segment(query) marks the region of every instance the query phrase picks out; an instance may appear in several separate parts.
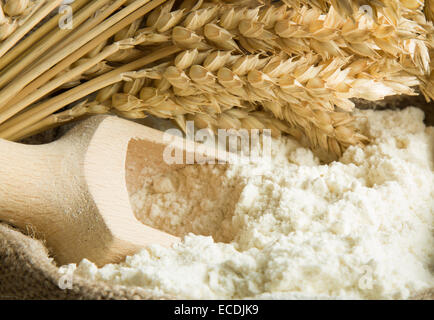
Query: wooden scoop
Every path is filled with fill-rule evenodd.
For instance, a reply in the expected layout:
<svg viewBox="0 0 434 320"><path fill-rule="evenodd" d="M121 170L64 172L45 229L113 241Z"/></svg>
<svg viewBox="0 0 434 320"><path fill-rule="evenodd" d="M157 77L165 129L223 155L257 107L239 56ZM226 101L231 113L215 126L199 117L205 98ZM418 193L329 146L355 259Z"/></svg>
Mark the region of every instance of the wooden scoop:
<svg viewBox="0 0 434 320"><path fill-rule="evenodd" d="M32 146L0 140L0 220L10 224L44 239L59 264L78 263L85 257L100 266L109 263L116 263L151 243L169 246L177 242L178 238L140 223L135 217L130 204L127 186L141 186L138 177L144 166L148 167L151 173L159 174L185 165L170 165L163 161L163 152L169 144L176 146L186 156L185 140L171 135L171 141L165 141L163 132L112 116L97 116L85 121L73 129L64 137L58 141L46 145ZM215 150L211 150L210 157L214 157Z"/></svg>

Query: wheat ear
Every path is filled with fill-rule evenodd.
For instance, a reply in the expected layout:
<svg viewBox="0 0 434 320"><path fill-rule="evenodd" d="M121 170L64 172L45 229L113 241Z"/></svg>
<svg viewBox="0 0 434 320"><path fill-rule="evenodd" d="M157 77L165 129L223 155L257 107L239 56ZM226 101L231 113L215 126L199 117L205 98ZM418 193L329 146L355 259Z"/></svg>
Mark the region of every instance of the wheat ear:
<svg viewBox="0 0 434 320"><path fill-rule="evenodd" d="M379 10L376 24L362 13L350 18L342 18L332 6L325 15L316 8L279 6L273 5L250 8L234 5L221 5L205 1L202 7L187 13L182 9L172 10L173 3L169 2L148 16L146 32L155 37L147 45L166 45L170 41L185 50L170 63L148 72L153 82L144 89L141 99L146 111L157 116L176 119L184 114L207 113L213 117L233 107L263 109L279 119L287 121L290 127L303 130L313 145L339 154L349 145L359 143L366 140L351 127L351 116L342 118L342 112L335 112L335 107L349 112L355 107L350 98L360 97L371 100L379 100L388 95L401 94L415 94L413 86L425 84L421 80L429 71L429 59L426 55L428 47L419 35L421 31L426 38L433 26L426 25L426 31L415 23L409 23L405 34L393 31L400 20L384 19L386 13ZM402 21L409 21L405 15L423 17L421 10L413 12L403 10ZM404 56L402 60L397 59L398 54ZM377 50L383 50L383 55L378 54ZM390 44L385 39L393 39ZM413 47L409 53L409 43Z"/></svg>
<svg viewBox="0 0 434 320"><path fill-rule="evenodd" d="M117 24L92 39L53 67L29 82L20 92L21 97L14 97L3 105L3 112L9 112L0 122L0 137L16 139L59 123L82 117L88 109L77 106L74 112L53 114L67 103L79 100L86 94L100 88L95 104L127 118L142 118L149 114L172 119L183 128L186 120L194 120L198 125L216 130L220 128L272 128L274 136L283 133L291 134L298 139L307 139L312 147L339 156L348 145L363 143L366 139L355 130L351 114L354 104L350 99L360 97L375 100L394 94L416 94L413 86L418 86L428 99L434 98L432 73L433 25L425 19L427 5L417 1L402 1L393 5L379 1L371 2L374 16L370 16L358 8L364 1L286 1L284 6L270 1L188 0L179 3L169 0L145 17L145 27L139 29L144 12L129 15L121 27ZM123 63L162 48L170 48L177 56L162 55L165 59L158 64L139 72L140 76L132 79L129 72L145 66L137 66L131 70L115 74L117 62ZM144 38L133 47L105 56L113 42L140 35ZM30 105L57 88L66 85L75 85L82 80L90 80L77 87L34 106ZM61 45L56 43L54 52L62 52ZM128 77L129 82L122 82L123 77ZM83 25L93 23L90 18Z"/></svg>
<svg viewBox="0 0 434 320"><path fill-rule="evenodd" d="M0 58L4 55L20 40L30 31L41 21L46 17L56 8L61 4L63 0L51 0L53 1L48 1L42 6L33 14L20 26L8 37L0 45Z"/></svg>

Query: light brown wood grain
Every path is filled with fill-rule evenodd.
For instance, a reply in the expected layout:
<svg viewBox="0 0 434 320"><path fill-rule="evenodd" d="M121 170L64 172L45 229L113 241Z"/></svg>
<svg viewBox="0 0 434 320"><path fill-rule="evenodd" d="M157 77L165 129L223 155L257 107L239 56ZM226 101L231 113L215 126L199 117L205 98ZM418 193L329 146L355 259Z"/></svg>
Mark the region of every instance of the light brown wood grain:
<svg viewBox="0 0 434 320"><path fill-rule="evenodd" d="M178 241L176 237L146 226L136 220L129 201L128 184L134 183L134 178L144 166L148 167L156 174L179 167L167 165L163 160L163 150L169 142L164 140L163 132L112 116L96 116L82 123L60 140L47 145L31 146L0 140L0 220L5 221L23 230L32 230L48 244L58 264L77 263L86 258L100 265L119 262L149 244L158 244L169 246ZM183 139L173 136L176 146L184 152L185 144ZM126 178L126 167L130 169L129 182ZM131 174L131 170L138 171L136 175Z"/></svg>

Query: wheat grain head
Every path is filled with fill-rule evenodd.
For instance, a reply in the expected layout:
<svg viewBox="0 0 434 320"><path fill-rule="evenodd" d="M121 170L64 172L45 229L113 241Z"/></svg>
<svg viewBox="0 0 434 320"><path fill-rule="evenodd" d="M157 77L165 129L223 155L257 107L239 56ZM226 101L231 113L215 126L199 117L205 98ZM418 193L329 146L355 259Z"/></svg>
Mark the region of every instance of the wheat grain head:
<svg viewBox="0 0 434 320"><path fill-rule="evenodd" d="M204 116L219 119L220 115L234 108L251 112L264 112L295 130L303 132L313 147L318 147L340 154L348 145L362 143L365 139L352 128L350 114L342 124L333 120L334 114L338 117L354 108L351 98L362 98L375 101L389 95L404 94L416 94L413 87L419 85L427 97L433 96L430 74L431 69L429 51L432 46L432 24L426 22L421 7L409 8L410 4L399 7L399 15L393 10L378 3L375 20L361 12L353 12L350 18L339 13L338 4L318 2L312 7L288 1L284 5L268 3L258 6L256 1L248 1L240 5L230 1L203 1L191 10L191 0L176 8L174 1L170 1L146 17L146 27L136 30L147 38L139 47L144 51L175 44L184 50L172 60L151 69L141 94L124 91L142 101L132 109L143 114L149 113L160 117L178 119L187 115L198 119Z"/></svg>
<svg viewBox="0 0 434 320"><path fill-rule="evenodd" d="M32 16L32 15L46 0L2 0L0 3L0 42L6 39L21 25L28 19Z"/></svg>

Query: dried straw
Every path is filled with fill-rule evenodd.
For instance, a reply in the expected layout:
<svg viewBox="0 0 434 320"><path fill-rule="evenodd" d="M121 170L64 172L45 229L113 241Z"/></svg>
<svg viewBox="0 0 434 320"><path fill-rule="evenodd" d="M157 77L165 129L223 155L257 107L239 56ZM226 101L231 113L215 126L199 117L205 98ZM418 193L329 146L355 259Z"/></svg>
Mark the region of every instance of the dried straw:
<svg viewBox="0 0 434 320"><path fill-rule="evenodd" d="M0 91L0 124L10 118L10 112L7 112L7 105L22 89L42 75L48 70L60 62L66 61L69 65L94 48L134 21L139 17L153 9L165 1L163 0L156 0L149 2L149 0L137 0L115 14L81 37L60 50L49 56L35 65L27 72L10 83ZM79 54L75 53L84 47L89 50Z"/></svg>
<svg viewBox="0 0 434 320"><path fill-rule="evenodd" d="M165 48L155 52L154 53L118 68L110 72L100 76L70 90L45 101L31 108L25 112L18 115L5 125L1 127L0 134L0 138L9 139L16 135L27 127L36 123L66 106L110 85L124 81L130 81L136 78L145 77L144 73L139 71L137 72L132 71L147 65L179 51L175 46L171 48Z"/></svg>
<svg viewBox="0 0 434 320"><path fill-rule="evenodd" d="M59 19L63 14L59 13L53 16L48 22L42 25L38 28L32 33L16 45L5 55L0 59L0 71L7 66L11 65L12 62L20 60L18 57L26 55L32 52L30 48L43 38L54 29L58 27L58 23ZM83 7L83 6L91 0L77 0L70 5L74 13ZM1 6L0 11L1 13Z"/></svg>
<svg viewBox="0 0 434 320"><path fill-rule="evenodd" d="M434 22L434 1L432 0L425 0L425 3L424 12L426 16L429 21Z"/></svg>
<svg viewBox="0 0 434 320"><path fill-rule="evenodd" d="M8 1L7 4L12 4L10 11L13 14L23 15L17 20L13 19L7 23L8 27L8 31L6 32L2 31L4 36L0 36L4 39L0 44L0 58L30 31L51 12L61 4L63 0L54 0L50 1L37 1L30 3L28 1ZM29 3L27 6L16 6L17 3ZM7 10L7 5L2 9Z"/></svg>
<svg viewBox="0 0 434 320"><path fill-rule="evenodd" d="M2 87L9 83L25 69L36 61L54 45L52 44L62 44L62 39L68 39L69 34L74 30L68 29L64 30L59 28L55 28L42 39L38 43L38 44L18 60L9 69L5 70L1 73L0 87ZM84 8L74 15L74 21L75 26L79 26L84 22L92 15L111 0L100 0L98 1L86 1L90 3ZM57 50L54 49L49 52L51 54Z"/></svg>
<svg viewBox="0 0 434 320"><path fill-rule="evenodd" d="M142 118L148 115L172 119L183 129L187 120L194 120L199 127L272 129L274 135L290 134L309 143L312 148L338 156L350 145L366 143L366 139L354 127L351 112L354 108L353 98L360 98L376 101L392 95L415 95L417 86L427 99L434 99L433 59L434 55L433 27L429 1L371 1L367 9L365 1L353 0L318 1L286 0L282 2L246 0L240 1L223 0L183 1L107 1L99 7L84 0L79 12L79 24L66 39L61 40L60 33L46 26L57 39L44 47L41 35L32 40L41 61L26 58L28 47L18 45L5 56L13 62L10 67L1 69L5 86L0 92L0 138L18 139L51 126L82 117L93 109L79 105L71 111L55 112L99 89L94 105L127 118ZM89 16L85 10L90 7L98 9L96 16ZM58 88L73 88L61 94L53 94ZM156 62L144 69L151 62Z"/></svg>
<svg viewBox="0 0 434 320"><path fill-rule="evenodd" d="M44 1L39 1L20 0L16 1L0 1L0 41L6 40L14 31L34 14L36 10L40 8Z"/></svg>
<svg viewBox="0 0 434 320"><path fill-rule="evenodd" d="M194 10L173 9L173 1L169 2L148 16L146 27L139 31L148 33L150 40L141 46L167 45L173 43L184 50L172 61L148 70L148 79L142 92L113 102L113 107L124 116L126 111L143 114L148 113L161 117L175 119L179 124L179 118L185 115L205 114L213 119L218 119L221 114L234 107L246 110L262 110L278 119L283 120L293 129L304 133L313 147L325 150L340 155L347 146L364 142L365 138L353 129L351 116L342 112L351 112L355 106L351 98L362 98L374 101L382 99L387 96L400 94L415 95L414 86L419 86L428 99L434 97L429 77L431 60L428 52L432 43L429 37L433 30L432 23L419 24L414 21L425 21L421 5L416 8L399 7L399 14L382 7L376 8L375 20L364 13L352 11L351 16L346 18L342 8L337 12L334 5L326 7L326 15L319 9L305 6L269 5L250 7L233 4L229 5L206 1Z"/></svg>

